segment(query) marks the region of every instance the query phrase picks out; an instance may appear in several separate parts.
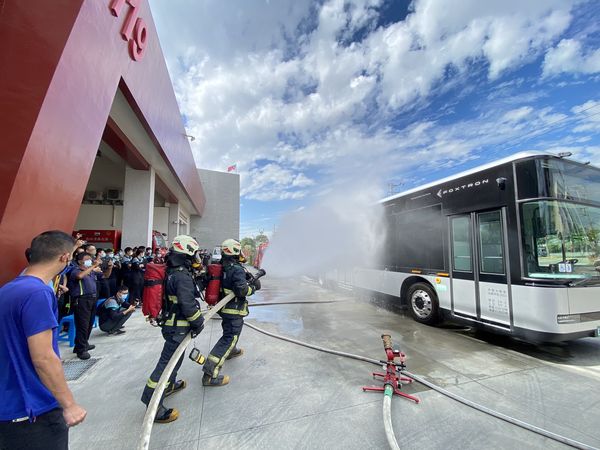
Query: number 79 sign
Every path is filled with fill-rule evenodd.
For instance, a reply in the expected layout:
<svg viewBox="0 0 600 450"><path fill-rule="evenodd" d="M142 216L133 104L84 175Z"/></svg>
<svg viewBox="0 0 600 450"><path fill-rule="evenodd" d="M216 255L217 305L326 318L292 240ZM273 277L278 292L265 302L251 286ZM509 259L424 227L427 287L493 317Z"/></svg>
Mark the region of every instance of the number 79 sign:
<svg viewBox="0 0 600 450"><path fill-rule="evenodd" d="M138 8L142 0L111 0L109 8L113 16L119 17L123 11L125 5L129 6L123 26L121 30L121 35L125 41L129 42L129 52L132 59L136 61L141 60L145 52L147 40L147 28L144 20L138 17Z"/></svg>

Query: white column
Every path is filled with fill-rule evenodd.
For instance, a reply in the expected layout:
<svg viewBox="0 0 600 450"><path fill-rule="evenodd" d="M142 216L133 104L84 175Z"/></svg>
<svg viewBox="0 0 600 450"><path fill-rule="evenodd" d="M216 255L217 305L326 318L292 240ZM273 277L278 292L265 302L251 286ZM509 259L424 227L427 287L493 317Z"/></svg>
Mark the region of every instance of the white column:
<svg viewBox="0 0 600 450"><path fill-rule="evenodd" d="M179 225L178 223L179 221L180 206L179 203L171 203L169 207L169 218L168 241L170 245L174 237L180 234Z"/></svg>
<svg viewBox="0 0 600 450"><path fill-rule="evenodd" d="M127 166L125 176L123 214L122 235L122 247L142 245L151 246L153 223L155 184L155 172L152 167L148 171L140 170L135 170Z"/></svg>

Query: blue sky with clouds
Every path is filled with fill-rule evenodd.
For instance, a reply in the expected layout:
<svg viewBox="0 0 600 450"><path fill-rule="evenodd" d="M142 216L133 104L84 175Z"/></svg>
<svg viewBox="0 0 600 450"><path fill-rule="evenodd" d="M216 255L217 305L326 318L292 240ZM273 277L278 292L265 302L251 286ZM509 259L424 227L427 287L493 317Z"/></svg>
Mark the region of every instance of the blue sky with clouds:
<svg viewBox="0 0 600 450"><path fill-rule="evenodd" d="M523 150L572 151L577 159L600 163L600 2L593 0L456 0L352 0L307 1L301 0L173 0L149 0L188 132L197 138L192 144L197 164L204 168L225 171L228 166L236 163L242 184L241 237L271 231L286 213L303 208L321 196L354 182L377 187L383 198L391 182L400 191Z"/></svg>

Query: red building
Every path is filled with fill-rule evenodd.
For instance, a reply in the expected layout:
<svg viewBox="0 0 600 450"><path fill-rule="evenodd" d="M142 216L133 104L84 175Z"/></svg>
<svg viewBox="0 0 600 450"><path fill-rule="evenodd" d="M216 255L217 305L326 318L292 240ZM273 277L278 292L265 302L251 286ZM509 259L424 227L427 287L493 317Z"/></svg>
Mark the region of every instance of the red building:
<svg viewBox="0 0 600 450"><path fill-rule="evenodd" d="M97 167L97 189L113 189L115 202L88 202L85 208L107 221L112 207L112 221L106 228L122 227L123 244L149 244L159 208L161 221L171 234L189 230L189 217L202 214L205 198L173 90L147 0L4 0L0 5L0 133L2 137L2 155L0 166L0 251L9 262L0 273L0 284L6 282L25 266L24 251L37 233L50 229L74 230L81 217L82 206Z"/></svg>

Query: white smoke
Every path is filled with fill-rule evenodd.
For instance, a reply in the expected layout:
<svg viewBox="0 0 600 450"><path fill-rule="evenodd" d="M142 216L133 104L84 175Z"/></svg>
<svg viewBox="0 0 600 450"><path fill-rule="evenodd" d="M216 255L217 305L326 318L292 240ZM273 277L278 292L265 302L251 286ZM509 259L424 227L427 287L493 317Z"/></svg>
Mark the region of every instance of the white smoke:
<svg viewBox="0 0 600 450"><path fill-rule="evenodd" d="M382 224L382 207L377 202L381 197L381 192L372 184L368 186L355 183L346 183L330 193L320 197L312 204L301 210L291 213L283 218L271 241L263 262L263 267L270 276L281 277L303 275L312 275L329 270L371 265L378 255L380 246L386 238Z"/></svg>

